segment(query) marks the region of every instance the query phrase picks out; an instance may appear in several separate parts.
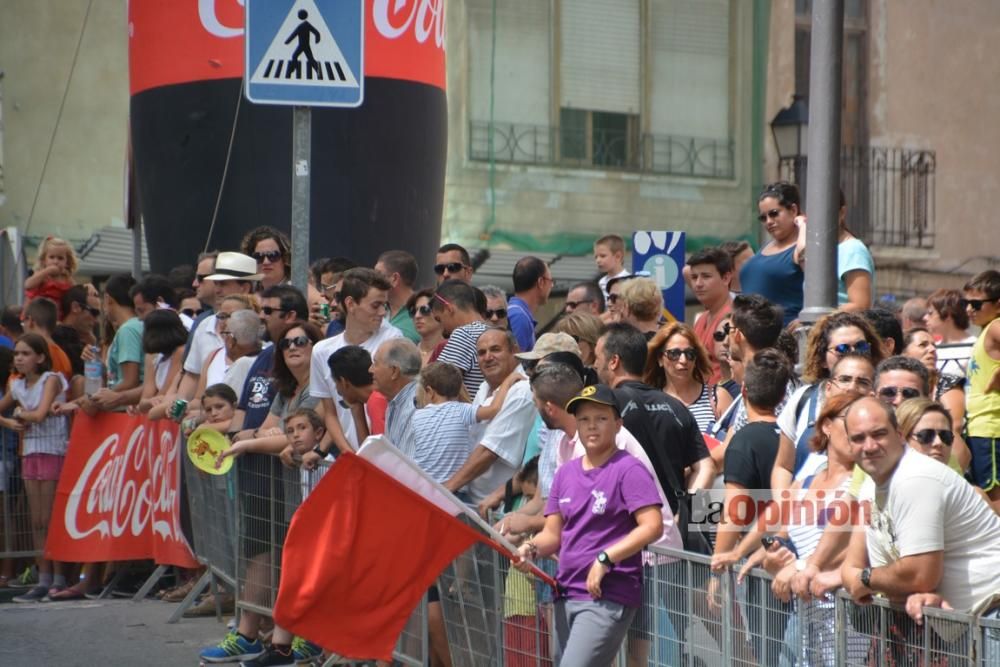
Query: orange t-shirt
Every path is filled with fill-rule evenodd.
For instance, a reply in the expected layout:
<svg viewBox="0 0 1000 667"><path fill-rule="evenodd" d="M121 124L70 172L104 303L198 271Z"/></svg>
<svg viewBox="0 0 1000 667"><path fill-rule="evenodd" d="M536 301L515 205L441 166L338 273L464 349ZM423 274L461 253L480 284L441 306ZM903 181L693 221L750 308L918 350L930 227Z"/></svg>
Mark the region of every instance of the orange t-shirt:
<svg viewBox="0 0 1000 667"><path fill-rule="evenodd" d="M62 348L56 343L49 341L49 352L52 359L52 370L63 374L67 380L67 382L71 382L73 374L71 362Z"/></svg>

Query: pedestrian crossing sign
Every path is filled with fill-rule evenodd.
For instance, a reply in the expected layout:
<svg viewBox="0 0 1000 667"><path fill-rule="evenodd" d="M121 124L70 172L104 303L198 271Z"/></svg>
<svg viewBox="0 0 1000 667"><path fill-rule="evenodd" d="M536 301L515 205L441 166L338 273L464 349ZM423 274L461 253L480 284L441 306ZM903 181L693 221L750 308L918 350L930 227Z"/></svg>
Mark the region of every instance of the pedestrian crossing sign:
<svg viewBox="0 0 1000 667"><path fill-rule="evenodd" d="M309 106L355 107L362 105L364 94L364 0L245 0L245 75L247 99L254 103Z"/></svg>

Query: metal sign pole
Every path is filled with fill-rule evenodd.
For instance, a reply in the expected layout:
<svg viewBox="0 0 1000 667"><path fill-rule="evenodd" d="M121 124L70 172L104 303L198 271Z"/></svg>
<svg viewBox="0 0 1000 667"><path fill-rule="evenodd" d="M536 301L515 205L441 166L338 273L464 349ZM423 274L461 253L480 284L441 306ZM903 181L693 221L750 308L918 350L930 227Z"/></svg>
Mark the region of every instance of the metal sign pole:
<svg viewBox="0 0 1000 667"><path fill-rule="evenodd" d="M310 197L311 147L311 107L295 106L293 110L293 149L292 153L293 171L291 225L292 259L291 276L293 285L306 295L309 272Z"/></svg>

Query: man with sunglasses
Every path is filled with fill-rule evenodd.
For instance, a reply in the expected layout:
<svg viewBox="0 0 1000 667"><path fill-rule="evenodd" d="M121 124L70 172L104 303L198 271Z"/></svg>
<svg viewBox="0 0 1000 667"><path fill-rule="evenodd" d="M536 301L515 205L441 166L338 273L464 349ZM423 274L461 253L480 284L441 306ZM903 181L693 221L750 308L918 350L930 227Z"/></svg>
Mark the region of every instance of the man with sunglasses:
<svg viewBox="0 0 1000 667"><path fill-rule="evenodd" d="M411 316L406 306L414 291L413 287L416 282L419 268L416 259L408 252L401 250L389 250L380 255L373 268L387 278L391 285L389 292L389 310L387 317L390 323L401 331L406 338L415 343L419 343L420 337L416 330Z"/></svg>
<svg viewBox="0 0 1000 667"><path fill-rule="evenodd" d="M576 312L588 312L599 317L605 310L605 295L597 283L592 281L586 281L574 285L567 294L564 307L564 313L569 314Z"/></svg>
<svg viewBox="0 0 1000 667"><path fill-rule="evenodd" d="M929 374L925 366L917 359L900 355L896 355L880 362L876 369L875 395L886 404L896 408L905 400L918 397L925 397L929 395Z"/></svg>
<svg viewBox="0 0 1000 667"><path fill-rule="evenodd" d="M437 277L437 284L440 285L449 280L457 280L471 284L472 276L474 271L468 251L460 245L452 243L442 245L438 250L435 258L434 271Z"/></svg>
<svg viewBox="0 0 1000 667"><path fill-rule="evenodd" d="M52 332L52 340L63 349L69 358L74 375L84 375L84 363L82 356L84 346L97 345L96 327L100 313L100 299L92 285L75 285L64 293L60 304L63 317Z"/></svg>
<svg viewBox="0 0 1000 667"><path fill-rule="evenodd" d="M996 324L1000 315L1000 271L988 270L977 275L964 286L964 296L962 302L972 322L982 330L973 346L967 369L968 384L967 407L967 443L972 454L971 470L975 483L985 491L995 506L1000 502L1000 481L997 477L998 455L997 447L1000 442L1000 327Z"/></svg>

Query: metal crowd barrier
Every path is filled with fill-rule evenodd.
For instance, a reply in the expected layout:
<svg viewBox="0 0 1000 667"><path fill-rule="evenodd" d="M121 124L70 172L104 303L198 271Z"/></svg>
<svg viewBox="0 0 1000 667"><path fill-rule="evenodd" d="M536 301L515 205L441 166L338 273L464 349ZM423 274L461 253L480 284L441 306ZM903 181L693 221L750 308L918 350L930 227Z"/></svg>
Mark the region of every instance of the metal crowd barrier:
<svg viewBox="0 0 1000 667"><path fill-rule="evenodd" d="M0 432L0 559L34 558L40 554L40 550L35 548L32 520L21 472L21 462L16 450L16 438L11 438L9 433ZM44 525L38 528L44 531ZM10 574L18 574L12 570Z"/></svg>
<svg viewBox="0 0 1000 667"><path fill-rule="evenodd" d="M842 591L821 601L781 603L771 592L771 578L764 570L754 570L740 583L734 571L712 577L708 556L657 548L646 552L644 608L638 613L619 656L618 665L660 665L698 667L741 665L791 667L945 666L1000 667L1000 621L951 611L925 608L923 625L917 625L903 610L879 598L869 605L857 605ZM452 662L457 667L548 667L559 663L553 634L552 604L546 588L510 567L508 561L492 549L477 544L446 569L440 580L442 605Z"/></svg>

